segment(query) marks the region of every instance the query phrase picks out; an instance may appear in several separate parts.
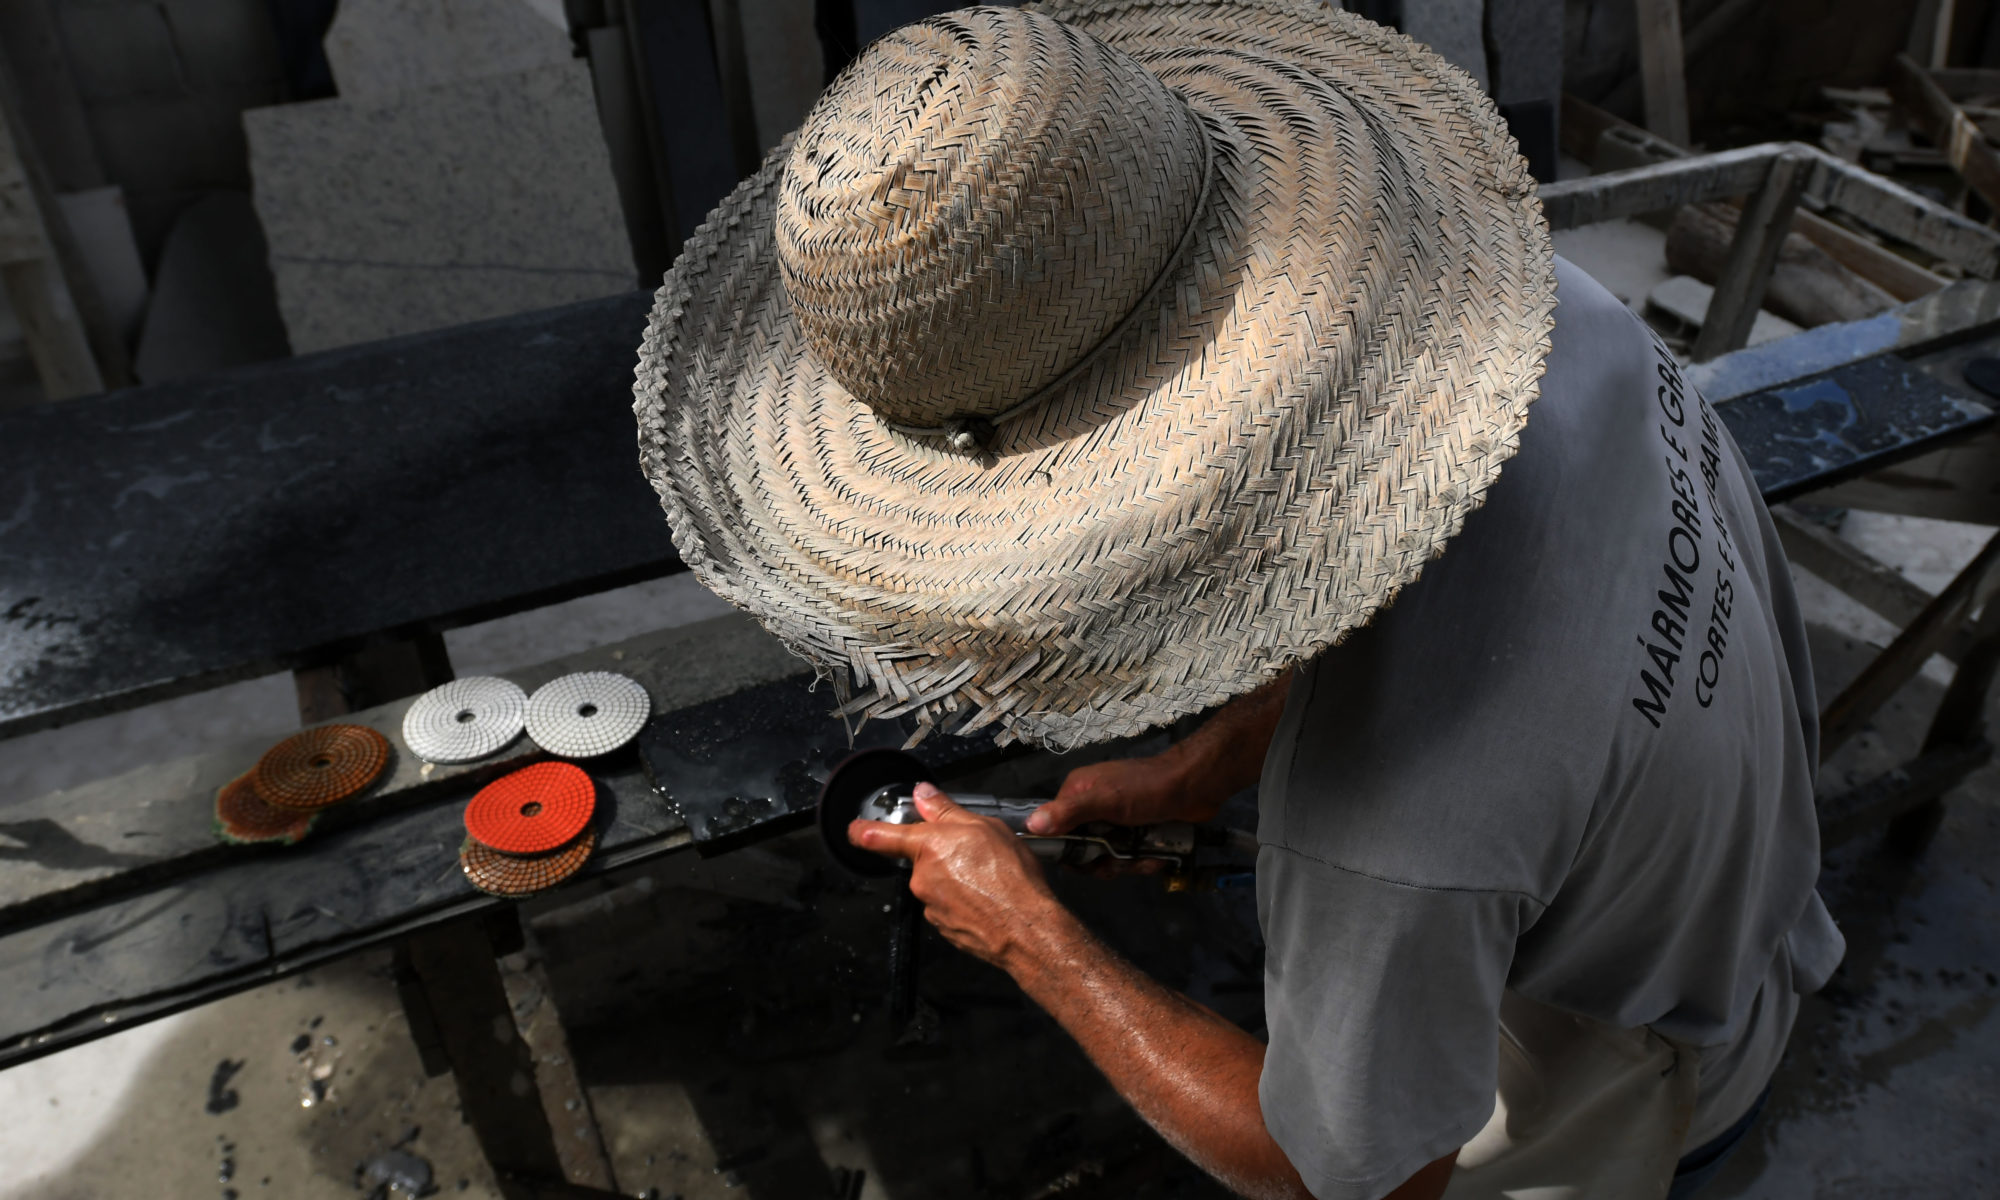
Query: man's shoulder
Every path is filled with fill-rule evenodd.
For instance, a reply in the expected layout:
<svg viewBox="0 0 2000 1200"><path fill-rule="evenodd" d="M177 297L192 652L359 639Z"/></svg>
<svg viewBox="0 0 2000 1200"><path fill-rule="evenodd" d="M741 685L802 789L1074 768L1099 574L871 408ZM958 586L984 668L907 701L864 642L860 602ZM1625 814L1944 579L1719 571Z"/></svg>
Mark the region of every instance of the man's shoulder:
<svg viewBox="0 0 2000 1200"><path fill-rule="evenodd" d="M1631 708L1635 664L1651 667L1635 635L1648 633L1676 499L1657 407L1661 364L1672 361L1644 323L1587 274L1558 258L1559 308L1547 370L1517 453L1459 535L1388 608L1301 674L1297 734L1278 770L1287 848L1337 866L1423 886L1513 891L1546 899L1561 881L1606 786L1616 786L1619 731L1644 716Z"/></svg>

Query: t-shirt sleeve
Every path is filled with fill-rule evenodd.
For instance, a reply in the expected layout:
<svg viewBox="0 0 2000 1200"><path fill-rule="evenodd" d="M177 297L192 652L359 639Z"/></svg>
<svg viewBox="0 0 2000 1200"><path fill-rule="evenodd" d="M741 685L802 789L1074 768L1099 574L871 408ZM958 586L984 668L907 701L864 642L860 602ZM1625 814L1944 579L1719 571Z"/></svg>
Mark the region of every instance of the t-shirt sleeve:
<svg viewBox="0 0 2000 1200"><path fill-rule="evenodd" d="M1266 845L1258 863L1258 901L1268 947L1265 1002L1269 1041L1259 1093L1266 1126L1319 1200L1379 1200L1425 1164L1463 1146L1490 1119L1495 1097L1500 1002L1517 935L1537 910L1533 900L1514 893L1418 887L1356 873L1282 847Z"/></svg>

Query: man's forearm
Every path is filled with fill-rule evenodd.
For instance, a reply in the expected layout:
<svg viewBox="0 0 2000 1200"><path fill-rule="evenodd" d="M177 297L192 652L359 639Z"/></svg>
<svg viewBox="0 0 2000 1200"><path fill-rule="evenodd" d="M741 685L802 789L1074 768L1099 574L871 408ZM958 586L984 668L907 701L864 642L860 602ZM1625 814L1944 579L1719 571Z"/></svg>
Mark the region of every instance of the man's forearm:
<svg viewBox="0 0 2000 1200"><path fill-rule="evenodd" d="M1188 737L1169 748L1161 757L1172 762L1180 773L1182 791L1192 797L1221 800L1257 782L1269 746L1284 710L1292 673L1289 669L1281 677L1223 706Z"/></svg>
<svg viewBox="0 0 2000 1200"><path fill-rule="evenodd" d="M1037 924L1033 944L1021 947L1005 964L1024 991L1063 1025L1117 1090L1155 1130L1201 1168L1242 1195L1259 1198L1310 1198L1299 1176L1265 1128L1257 1092L1266 1047L1243 1030L1203 1006L1159 984L1105 948L1066 911L1059 908Z"/></svg>

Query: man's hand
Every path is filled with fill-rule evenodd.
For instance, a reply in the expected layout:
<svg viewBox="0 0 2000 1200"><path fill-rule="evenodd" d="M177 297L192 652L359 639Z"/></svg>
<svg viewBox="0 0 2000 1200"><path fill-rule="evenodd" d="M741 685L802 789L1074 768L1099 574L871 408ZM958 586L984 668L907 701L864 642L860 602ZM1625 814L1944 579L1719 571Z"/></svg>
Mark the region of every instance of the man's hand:
<svg viewBox="0 0 2000 1200"><path fill-rule="evenodd" d="M919 783L913 793L923 824L899 825L857 820L849 826L849 840L857 847L912 862L911 892L925 907L925 916L954 946L1005 970L1022 955L1030 936L1058 904L1048 886L1042 867L1019 838L997 819L976 816L955 803L932 783Z"/></svg>
<svg viewBox="0 0 2000 1200"><path fill-rule="evenodd" d="M1257 1089L1265 1051L1263 1044L1210 1010L1161 986L1113 955L1055 900L1039 863L1001 822L966 812L930 783L913 789L924 824L899 825L856 820L849 828L850 842L864 849L912 862L911 892L926 905L926 916L955 946L1008 971L1026 992L1072 1034L1120 1093L1173 1145L1239 1195L1262 1200L1309 1200L1310 1194L1264 1123ZM1435 1200L1449 1176L1455 1153L1421 1170L1388 1200Z"/></svg>
<svg viewBox="0 0 2000 1200"><path fill-rule="evenodd" d="M1101 821L1123 826L1138 826L1170 821L1204 822L1213 818L1225 796L1189 796L1185 768L1175 756L1164 754L1145 758L1109 760L1081 767L1067 774L1055 799L1037 809L1027 820L1029 832L1048 835L1066 833L1080 825Z"/></svg>

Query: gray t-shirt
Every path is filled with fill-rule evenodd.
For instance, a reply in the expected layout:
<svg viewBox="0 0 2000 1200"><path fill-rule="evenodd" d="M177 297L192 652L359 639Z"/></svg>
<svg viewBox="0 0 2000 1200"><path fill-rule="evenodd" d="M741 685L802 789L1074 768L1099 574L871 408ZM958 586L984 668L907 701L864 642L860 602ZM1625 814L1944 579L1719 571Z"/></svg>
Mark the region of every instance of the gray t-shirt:
<svg viewBox="0 0 2000 1200"><path fill-rule="evenodd" d="M1814 890L1820 859L1812 791L1818 738L1808 652L1790 581L1769 516L1729 435L1642 323L1586 274L1558 259L1559 303L1548 368L1516 456L1446 551L1373 622L1299 671L1262 773L1257 906L1268 946L1266 1002L1270 1044L1260 1088L1266 1123L1317 1197L1379 1198L1425 1163L1461 1147L1493 1113L1502 989L1621 1028L1644 1025L1702 1050L1702 1096L1688 1144L1697 1145L1742 1114L1770 1075L1802 994L1823 985L1845 948Z"/></svg>

